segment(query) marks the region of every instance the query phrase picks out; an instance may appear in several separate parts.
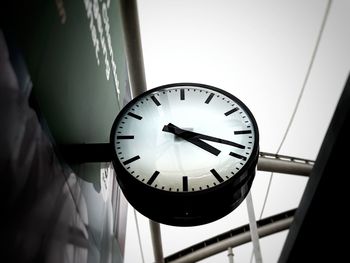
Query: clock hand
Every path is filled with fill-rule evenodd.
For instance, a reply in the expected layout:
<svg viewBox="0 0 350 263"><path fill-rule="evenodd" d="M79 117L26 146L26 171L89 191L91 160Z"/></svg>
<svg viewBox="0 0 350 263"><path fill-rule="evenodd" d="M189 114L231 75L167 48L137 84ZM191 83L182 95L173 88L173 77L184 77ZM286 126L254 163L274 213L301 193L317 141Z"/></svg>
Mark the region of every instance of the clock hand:
<svg viewBox="0 0 350 263"><path fill-rule="evenodd" d="M218 156L219 155L221 151L205 142L201 140L195 136L192 135L189 131L183 130L173 125L174 126L165 125L162 130L166 132L172 133L177 136L203 149L214 155Z"/></svg>
<svg viewBox="0 0 350 263"><path fill-rule="evenodd" d="M210 136L194 132L190 131L184 130L176 126L171 123L168 123L170 124L164 126L163 131L165 131L170 130L169 132L173 132L171 130L173 130L178 133L182 133L187 137L194 138L211 141L224 144L230 145L241 149L245 149L245 146L241 144L236 143L231 141L226 140L215 137Z"/></svg>

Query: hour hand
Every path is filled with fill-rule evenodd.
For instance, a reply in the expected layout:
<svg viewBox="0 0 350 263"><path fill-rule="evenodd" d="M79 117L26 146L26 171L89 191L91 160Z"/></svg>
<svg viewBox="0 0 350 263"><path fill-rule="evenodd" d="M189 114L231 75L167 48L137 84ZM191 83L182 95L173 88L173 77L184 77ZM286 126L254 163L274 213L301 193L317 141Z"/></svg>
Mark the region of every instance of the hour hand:
<svg viewBox="0 0 350 263"><path fill-rule="evenodd" d="M205 142L199 139L197 135L194 133L190 131L182 129L170 123L168 125L164 125L163 129L162 130L166 132L172 133L177 136L201 148L216 156L218 156L219 155L221 151Z"/></svg>

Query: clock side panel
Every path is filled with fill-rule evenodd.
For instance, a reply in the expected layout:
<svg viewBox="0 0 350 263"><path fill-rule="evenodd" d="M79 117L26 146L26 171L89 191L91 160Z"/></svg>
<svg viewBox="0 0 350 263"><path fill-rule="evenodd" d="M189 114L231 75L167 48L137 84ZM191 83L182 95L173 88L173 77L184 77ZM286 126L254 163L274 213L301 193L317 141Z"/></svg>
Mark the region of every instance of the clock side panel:
<svg viewBox="0 0 350 263"><path fill-rule="evenodd" d="M239 183L231 181L218 191L215 190L198 192L182 193L169 192L149 187L145 187L142 183L129 176L125 171L118 173L117 178L119 184L124 194L132 206L142 214L147 217L157 222L177 226L192 226L199 225L211 222L223 217L235 209L245 198L249 191L255 175L255 167L242 176L244 179Z"/></svg>

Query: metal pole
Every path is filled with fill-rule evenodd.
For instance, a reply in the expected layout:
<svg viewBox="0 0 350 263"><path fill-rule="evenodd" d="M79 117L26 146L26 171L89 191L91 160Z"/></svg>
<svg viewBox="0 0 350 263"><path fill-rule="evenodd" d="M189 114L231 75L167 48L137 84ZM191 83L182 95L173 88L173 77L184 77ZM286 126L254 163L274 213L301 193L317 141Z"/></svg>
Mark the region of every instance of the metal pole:
<svg viewBox="0 0 350 263"><path fill-rule="evenodd" d="M147 90L143 57L142 47L138 14L137 4L137 0L121 0L121 6L123 22L123 28L124 28L126 55L129 74L131 88L133 97L137 96Z"/></svg>
<svg viewBox="0 0 350 263"><path fill-rule="evenodd" d="M137 0L121 0L121 8L123 21L123 25L125 38L126 55L130 82L132 94L133 97L137 96L141 94L147 90L143 57L142 47L138 14L137 4ZM160 227L159 223L149 220L150 229L151 233L155 262L158 263L163 263L164 261L162 246Z"/></svg>
<svg viewBox="0 0 350 263"><path fill-rule="evenodd" d="M313 161L287 156L278 155L266 153L261 152L258 160L257 169L261 171L265 171L281 173L290 174L296 175L309 176L313 167Z"/></svg>
<svg viewBox="0 0 350 263"><path fill-rule="evenodd" d="M250 242L251 240L250 232L245 232L240 234L210 245L195 251L182 257L170 262L171 263L186 263L195 262L224 251L229 247L234 247ZM269 235L288 229L291 224L293 220L293 217L288 217L263 226L258 228L258 233L260 237L263 237Z"/></svg>
<svg viewBox="0 0 350 263"><path fill-rule="evenodd" d="M164 259L162 246L161 235L160 227L159 223L149 220L149 223L151 232L151 236L152 240L155 263L164 263Z"/></svg>
<svg viewBox="0 0 350 263"><path fill-rule="evenodd" d="M246 201L248 214L250 230L251 238L253 245L253 250L255 258L255 262L258 263L263 263L262 258L260 246L258 231L257 226L252 198L251 193L251 191L249 191L248 196L247 194Z"/></svg>
<svg viewBox="0 0 350 263"><path fill-rule="evenodd" d="M229 247L228 249L228 253L229 263L234 263L234 256L233 252L232 247Z"/></svg>

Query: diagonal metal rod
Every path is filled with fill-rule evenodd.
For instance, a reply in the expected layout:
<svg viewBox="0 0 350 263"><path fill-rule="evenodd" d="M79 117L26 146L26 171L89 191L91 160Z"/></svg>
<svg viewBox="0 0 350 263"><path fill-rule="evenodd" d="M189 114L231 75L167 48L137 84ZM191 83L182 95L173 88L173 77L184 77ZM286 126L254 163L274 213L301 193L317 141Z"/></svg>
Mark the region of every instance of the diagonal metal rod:
<svg viewBox="0 0 350 263"><path fill-rule="evenodd" d="M232 235L228 236L227 235L214 237L216 242L212 242L213 238L209 240L208 244L196 244L196 246L191 247L185 251L185 250L172 255L165 258L165 262L170 263L185 263L196 262L224 251L229 247L233 248L249 242L251 241L251 236L249 231L249 227L250 226L246 225L239 228L233 230ZM259 237L263 237L285 230L289 228L293 220L294 216L294 210L279 214L263 220L258 221L258 231Z"/></svg>
<svg viewBox="0 0 350 263"><path fill-rule="evenodd" d="M160 224L151 220L149 220L151 235L152 240L153 248L155 263L164 263L164 259L162 245L161 235Z"/></svg>
<svg viewBox="0 0 350 263"><path fill-rule="evenodd" d="M139 95L147 90L145 72L144 66L142 46L140 30L139 22L139 18L137 4L137 0L120 0L123 22L124 33L125 39L125 47L127 62L128 70L130 82L133 98Z"/></svg>
<svg viewBox="0 0 350 263"><path fill-rule="evenodd" d="M221 242L210 245L206 247L193 252L192 254L189 254L183 257L170 262L172 263L186 263L195 262L216 254L223 251L229 247L235 247L247 243L251 241L251 237L249 232L246 232L239 235L231 237L231 238ZM265 226L258 228L258 233L260 237L262 237L288 229L292 222L294 218L287 218L275 222Z"/></svg>
<svg viewBox="0 0 350 263"><path fill-rule="evenodd" d="M147 90L143 56L138 13L137 2L136 0L121 0L121 10L122 14L124 31L125 39L126 53L128 70L133 98L141 94ZM151 233L155 262L158 263L164 262L164 259L162 246L160 226L159 223L149 220L150 229Z"/></svg>
<svg viewBox="0 0 350 263"><path fill-rule="evenodd" d="M253 250L255 258L255 262L257 263L261 263L263 262L262 257L260 246L259 236L258 231L253 204L251 192L250 190L248 194L246 197L247 210L248 214L249 222L250 233L253 246Z"/></svg>
<svg viewBox="0 0 350 263"><path fill-rule="evenodd" d="M259 157L257 166L257 170L264 171L279 173L290 174L294 175L309 176L315 161L294 157L282 155L273 154L264 152L260 152L260 156Z"/></svg>

